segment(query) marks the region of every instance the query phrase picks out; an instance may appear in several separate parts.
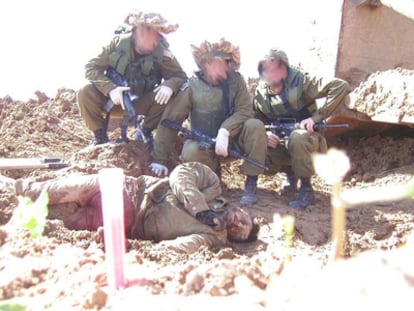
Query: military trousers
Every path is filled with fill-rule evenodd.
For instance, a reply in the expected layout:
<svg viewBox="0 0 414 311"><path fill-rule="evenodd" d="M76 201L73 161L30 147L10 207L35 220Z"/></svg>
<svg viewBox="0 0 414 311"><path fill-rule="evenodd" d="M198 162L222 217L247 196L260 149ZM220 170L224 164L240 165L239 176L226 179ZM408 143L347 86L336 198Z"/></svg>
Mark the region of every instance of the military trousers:
<svg viewBox="0 0 414 311"><path fill-rule="evenodd" d="M81 115L85 122L87 127L92 131L95 131L103 128L105 120L106 112L104 108L109 99L109 97L100 92L93 84L87 84L77 92L77 100ZM145 115L144 124L146 126L152 130L156 128L164 111L170 104L173 100L173 97L166 105L161 105L155 102L154 98L156 93L150 92L133 102L135 110L138 115ZM124 113L121 106L115 105L111 112L111 117L122 118Z"/></svg>
<svg viewBox="0 0 414 311"><path fill-rule="evenodd" d="M236 136L230 139L230 143L231 147L237 150L260 163L264 163L266 158L267 146L265 129L262 121L255 119L246 120L240 133ZM214 171L216 171L221 162L225 162L235 160L234 158L224 158L216 155L214 148L205 148L198 142L190 140L187 140L184 145L182 150L181 157L184 162L188 162L193 161L200 162L210 167ZM256 176L263 172L263 169L245 161L244 160L240 169L242 174L252 176Z"/></svg>
<svg viewBox="0 0 414 311"><path fill-rule="evenodd" d="M266 165L270 167L266 174L274 174L281 171L284 166L291 166L295 177L302 178L310 177L315 174L312 159L312 154L319 152L324 154L327 150L327 143L325 138L321 134L314 132L315 133L310 133L303 129L293 130L285 144L280 144L275 148L268 147L268 151L266 159Z"/></svg>

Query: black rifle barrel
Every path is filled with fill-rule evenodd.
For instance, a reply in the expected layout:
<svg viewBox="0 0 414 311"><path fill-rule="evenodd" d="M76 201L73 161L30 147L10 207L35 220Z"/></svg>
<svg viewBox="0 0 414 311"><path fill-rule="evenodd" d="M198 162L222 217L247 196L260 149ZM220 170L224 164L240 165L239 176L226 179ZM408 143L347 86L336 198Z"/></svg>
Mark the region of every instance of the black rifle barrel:
<svg viewBox="0 0 414 311"><path fill-rule="evenodd" d="M164 119L161 123L163 125L171 128L181 132L181 136L186 139L189 139L209 144L210 145L215 145L215 139L207 135L195 130L190 130L183 127L177 123L173 121L168 119ZM229 149L229 155L233 157L240 158L254 165L263 169L264 170L270 169L265 165L255 160L248 157L233 149Z"/></svg>

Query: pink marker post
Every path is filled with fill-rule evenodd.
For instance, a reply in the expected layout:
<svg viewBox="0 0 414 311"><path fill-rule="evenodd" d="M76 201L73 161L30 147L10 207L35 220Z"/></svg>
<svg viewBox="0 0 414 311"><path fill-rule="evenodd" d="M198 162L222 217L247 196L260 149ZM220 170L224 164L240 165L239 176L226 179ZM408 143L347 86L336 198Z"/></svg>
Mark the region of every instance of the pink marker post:
<svg viewBox="0 0 414 311"><path fill-rule="evenodd" d="M125 286L124 265L125 243L124 217L123 194L124 174L122 168L105 168L100 170L98 174L101 192L103 221L104 229L105 248L107 268L107 281L110 289L115 290Z"/></svg>

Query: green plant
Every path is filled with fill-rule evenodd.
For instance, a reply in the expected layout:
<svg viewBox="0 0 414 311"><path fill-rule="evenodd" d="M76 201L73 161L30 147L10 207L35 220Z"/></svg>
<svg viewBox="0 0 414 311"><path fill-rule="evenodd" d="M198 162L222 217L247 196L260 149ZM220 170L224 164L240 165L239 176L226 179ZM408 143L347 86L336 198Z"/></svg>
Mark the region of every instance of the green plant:
<svg viewBox="0 0 414 311"><path fill-rule="evenodd" d="M283 228L285 240L285 251L286 249L285 261L291 261L292 257L291 253L291 249L293 245L293 241L295 229L295 218L292 216L288 215L284 217L283 218Z"/></svg>
<svg viewBox="0 0 414 311"><path fill-rule="evenodd" d="M18 304L2 303L4 304L0 304L0 311L23 311L27 310L27 307L23 305Z"/></svg>
<svg viewBox="0 0 414 311"><path fill-rule="evenodd" d="M342 179L348 171L350 167L350 161L344 152L333 148L328 150L327 154L314 154L313 161L316 172L329 184L332 185L331 203L332 209L332 239L334 247L333 254L333 260L343 256L345 241L346 217L346 208L351 207L355 205L373 202L398 200L414 198L414 183L409 184L383 187L373 187L361 190L359 189L342 189Z"/></svg>
<svg viewBox="0 0 414 311"><path fill-rule="evenodd" d="M48 210L49 196L47 191L44 189L34 203L30 198L18 196L19 203L12 216L9 222L11 226L27 228L30 232L32 237L40 237L43 233L46 222L46 219L48 215Z"/></svg>

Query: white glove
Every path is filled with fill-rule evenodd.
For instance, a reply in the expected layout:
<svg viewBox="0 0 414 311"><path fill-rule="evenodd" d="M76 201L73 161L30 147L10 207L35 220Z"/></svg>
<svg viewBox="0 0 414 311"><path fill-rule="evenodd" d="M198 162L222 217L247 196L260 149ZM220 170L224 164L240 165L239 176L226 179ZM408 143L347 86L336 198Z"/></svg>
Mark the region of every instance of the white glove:
<svg viewBox="0 0 414 311"><path fill-rule="evenodd" d="M153 162L148 166L150 167L152 172L156 174L156 175L160 177L161 176L167 176L168 174L168 168L165 166L161 164Z"/></svg>
<svg viewBox="0 0 414 311"><path fill-rule="evenodd" d="M170 87L163 85L161 85L154 89L155 94L156 93L155 100L159 105L167 104L173 93L173 91Z"/></svg>
<svg viewBox="0 0 414 311"><path fill-rule="evenodd" d="M215 145L215 153L220 156L227 157L228 155L229 135L229 131L223 128L220 128L217 135Z"/></svg>
<svg viewBox="0 0 414 311"><path fill-rule="evenodd" d="M127 87L118 86L110 91L109 94L110 99L111 99L115 106L116 105L121 105L122 109L125 110L125 107L123 101L123 92L126 91L131 90L129 89L131 88Z"/></svg>

